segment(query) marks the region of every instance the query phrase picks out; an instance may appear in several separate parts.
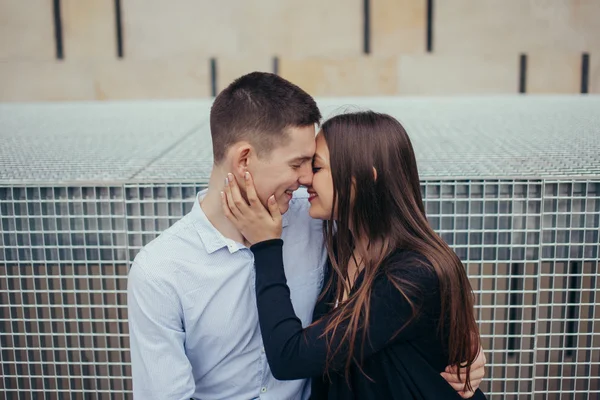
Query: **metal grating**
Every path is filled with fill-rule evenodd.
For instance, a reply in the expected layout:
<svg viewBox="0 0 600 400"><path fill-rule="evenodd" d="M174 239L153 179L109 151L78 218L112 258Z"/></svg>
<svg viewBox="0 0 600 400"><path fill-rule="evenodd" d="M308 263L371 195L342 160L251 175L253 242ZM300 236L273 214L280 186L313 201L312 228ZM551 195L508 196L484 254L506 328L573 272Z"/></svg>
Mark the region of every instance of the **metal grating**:
<svg viewBox="0 0 600 400"><path fill-rule="evenodd" d="M0 105L0 335L1 391L10 399L52 398L131 398L130 363L127 338L126 279L128 264L140 248L190 210L196 193L206 183L211 162L205 122L210 102L19 105ZM427 213L433 227L464 261L477 297L477 315L489 363L487 380L482 387L491 399L588 399L600 397L600 305L597 281L600 258L600 115L599 98L531 98L343 100L394 114L403 121L417 148ZM326 115L339 111L339 100L321 100ZM534 154L523 161L518 154Z"/></svg>
<svg viewBox="0 0 600 400"><path fill-rule="evenodd" d="M136 176L206 124L209 102L178 101L168 102L139 102L84 103L14 104L0 104L0 182L22 183L29 182L47 183L80 182L114 182L128 179L135 180Z"/></svg>
<svg viewBox="0 0 600 400"><path fill-rule="evenodd" d="M212 163L208 118L211 100L193 101L36 104L32 105L0 104L0 182L17 184L30 183L42 184L72 182L86 183L195 182L206 182ZM600 175L600 96L574 97L514 97L421 98L323 99L318 102L326 118L340 111L368 108L392 114L402 122L411 136L420 165L422 179L523 178L593 177Z"/></svg>
<svg viewBox="0 0 600 400"><path fill-rule="evenodd" d="M486 392L493 398L532 398L581 399L594 398L600 394L600 328L597 313L597 281L599 261L600 202L600 180L585 181L502 180L424 182L426 205L430 222L443 239L450 244L465 263L477 300L477 318L488 357L490 381L485 384Z"/></svg>

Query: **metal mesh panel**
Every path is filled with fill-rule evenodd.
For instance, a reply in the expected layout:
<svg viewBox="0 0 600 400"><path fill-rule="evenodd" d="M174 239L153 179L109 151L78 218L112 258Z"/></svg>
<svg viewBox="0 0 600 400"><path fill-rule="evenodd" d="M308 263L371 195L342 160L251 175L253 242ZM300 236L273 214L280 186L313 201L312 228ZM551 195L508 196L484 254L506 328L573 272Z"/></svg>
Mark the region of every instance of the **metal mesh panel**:
<svg viewBox="0 0 600 400"><path fill-rule="evenodd" d="M123 187L15 187L0 187L3 247L0 285L3 298L1 319L4 389L15 398L31 398L44 393L54 393L54 399L71 393L120 392L131 389L130 381L122 378L130 375L126 314L127 236L123 192Z"/></svg>
<svg viewBox="0 0 600 400"><path fill-rule="evenodd" d="M126 280L129 261L141 247L190 210L199 186L165 185L110 187L71 187L37 188L9 186L0 187L0 213L2 220L2 251L0 258L1 333L3 378L3 389L16 398L30 399L36 395L53 393L55 398L62 396L78 398L112 398L111 393L122 397L131 392L130 364L126 301Z"/></svg>
<svg viewBox="0 0 600 400"><path fill-rule="evenodd" d="M206 184L212 162L206 117L210 102L201 102L32 105L0 105L0 360L1 366L0 391L7 399L58 398L93 399L132 398L126 301L127 266L140 248L190 210L197 192ZM597 284L600 259L600 127L599 98L527 98L467 99L350 99L346 102L391 113L401 119L414 142L422 178L422 190L430 224L463 260L476 296L476 314L488 360L487 378L481 388L493 399L588 399L600 397L600 315ZM326 116L340 110L338 100L319 101Z"/></svg>
<svg viewBox="0 0 600 400"><path fill-rule="evenodd" d="M592 398L600 392L600 331L598 324L597 284L600 222L600 183L596 181L463 181L453 182L443 181L424 184L426 207L431 224L445 241L450 244L465 263L476 297L477 318L488 358L490 380L482 385L491 398L543 398Z"/></svg>
<svg viewBox="0 0 600 400"><path fill-rule="evenodd" d="M451 245L465 264L476 298L476 317L480 327L484 347L488 356L490 380L483 387L490 397L532 392L536 300L541 221L542 181L464 181L427 183L425 187L425 200L429 219L432 225L445 241Z"/></svg>
<svg viewBox="0 0 600 400"><path fill-rule="evenodd" d="M125 396L131 391L125 290L128 260L144 245L190 210L199 185L181 184L143 184L118 187L71 187L37 188L6 186L0 188L3 251L0 272L3 389L17 398L31 398L33 393L86 394L86 398L110 398L109 393ZM532 394L546 398L587 398L592 393L600 393L600 324L598 320L597 285L600 220L600 181L547 182L543 181L501 180L497 181L423 181L422 189L430 222L443 239L450 244L465 263L476 297L477 317L489 362L488 377L482 388L493 398L531 398Z"/></svg>
<svg viewBox="0 0 600 400"><path fill-rule="evenodd" d="M536 362L536 390L565 396L570 393L594 393L597 397L600 390L600 325L598 320L597 281L599 269L600 184L596 182L550 182L545 185L544 195L542 249L537 327Z"/></svg>

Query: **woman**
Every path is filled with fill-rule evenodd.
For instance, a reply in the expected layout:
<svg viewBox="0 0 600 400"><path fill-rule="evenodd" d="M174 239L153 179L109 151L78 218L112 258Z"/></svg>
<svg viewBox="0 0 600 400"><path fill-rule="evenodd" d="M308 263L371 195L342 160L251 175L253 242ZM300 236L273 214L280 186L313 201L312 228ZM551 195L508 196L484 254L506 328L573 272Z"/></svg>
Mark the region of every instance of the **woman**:
<svg viewBox="0 0 600 400"><path fill-rule="evenodd" d="M316 141L312 186L308 187L311 217L325 220L324 228L330 262L324 288L315 309L313 324L303 329L293 310L282 261L281 216L273 198L268 200L269 212L258 201L250 175L246 174L246 194L249 204L243 201L235 180L227 183L223 196L223 211L252 245L255 260L257 301L261 331L271 371L277 379L286 380L312 377L312 398L345 399L449 399L462 397L439 375L447 365L456 365L458 375L463 364L467 379L463 391L470 390L469 378L471 365L479 350L478 329L474 318L472 291L462 263L454 253L435 233L428 224L422 200L415 156L408 136L399 122L390 116L373 112L360 112L336 116L324 123ZM474 398L486 398L478 389Z"/></svg>

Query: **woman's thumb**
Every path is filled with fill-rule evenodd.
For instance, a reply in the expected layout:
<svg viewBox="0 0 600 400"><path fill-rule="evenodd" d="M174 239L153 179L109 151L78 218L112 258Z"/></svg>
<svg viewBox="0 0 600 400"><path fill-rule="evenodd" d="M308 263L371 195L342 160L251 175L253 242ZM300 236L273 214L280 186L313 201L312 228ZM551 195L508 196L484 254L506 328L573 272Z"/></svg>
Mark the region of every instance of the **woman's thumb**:
<svg viewBox="0 0 600 400"><path fill-rule="evenodd" d="M268 200L268 208L272 218L277 222L281 220L281 214L280 210L273 194Z"/></svg>

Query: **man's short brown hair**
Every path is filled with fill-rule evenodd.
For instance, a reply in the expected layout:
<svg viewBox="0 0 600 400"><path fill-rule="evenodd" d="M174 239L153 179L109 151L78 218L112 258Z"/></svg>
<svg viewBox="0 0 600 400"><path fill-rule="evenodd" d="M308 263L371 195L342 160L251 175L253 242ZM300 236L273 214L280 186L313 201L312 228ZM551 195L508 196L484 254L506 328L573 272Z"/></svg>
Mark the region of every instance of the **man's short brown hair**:
<svg viewBox="0 0 600 400"><path fill-rule="evenodd" d="M213 147L214 162L218 164L222 161L229 146L242 140L246 140L253 145L260 157L266 155L276 147L284 144L289 138L285 128L294 127L306 127L320 122L321 115L314 99L302 89L288 81L274 74L261 72L253 72L238 78L219 94L212 105L210 116L210 125Z"/></svg>

